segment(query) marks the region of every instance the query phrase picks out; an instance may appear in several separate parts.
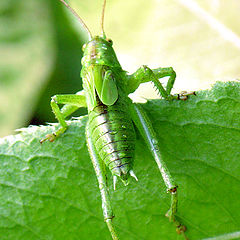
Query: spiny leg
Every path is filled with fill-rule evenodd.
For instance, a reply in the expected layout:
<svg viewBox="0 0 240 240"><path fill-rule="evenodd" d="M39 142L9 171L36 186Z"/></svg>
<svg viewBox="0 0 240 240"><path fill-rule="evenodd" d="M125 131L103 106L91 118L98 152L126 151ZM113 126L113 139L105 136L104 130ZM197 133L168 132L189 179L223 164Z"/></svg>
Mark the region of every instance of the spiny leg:
<svg viewBox="0 0 240 240"><path fill-rule="evenodd" d="M152 71L158 80L161 78L169 76L169 78L167 82L166 91L167 96L169 96L174 85L176 77L176 73L173 69L172 67L167 67L169 68L163 68L153 69ZM154 83L155 85L155 82Z"/></svg>
<svg viewBox="0 0 240 240"><path fill-rule="evenodd" d="M168 99L171 97L170 93L175 81L176 75L176 74L172 67L166 68L151 69L145 65L141 66L136 72L129 76L129 80L128 84L129 88L129 93L134 92L138 87L141 83L150 82L150 81L154 83L155 87L158 89L159 93L163 98ZM165 76L169 76L169 77L166 89L165 89L159 81L160 78L167 77Z"/></svg>
<svg viewBox="0 0 240 240"><path fill-rule="evenodd" d="M100 158L96 151L91 138L89 129L87 123L86 130L86 136L89 153L93 164L94 170L95 170L98 182L102 200L102 207L103 211L104 219L112 236L113 240L119 240L115 229L112 220L114 216L112 211L110 199L108 191L106 176L104 172L103 163Z"/></svg>
<svg viewBox="0 0 240 240"><path fill-rule="evenodd" d="M165 184L167 188L167 190L171 195L171 201L170 208L166 214L170 221L175 223L178 232L180 233L184 231L185 227L181 225L182 224L178 222L175 217L177 210L178 199L177 194L177 185L173 179L165 163L162 159L160 151L158 146L158 142L157 138L150 121L146 114L142 108L139 104L133 104L131 110L131 115L134 122L143 137L157 164Z"/></svg>
<svg viewBox="0 0 240 240"><path fill-rule="evenodd" d="M57 131L51 134L46 135L46 138L43 139L39 142L42 143L47 140L51 141L52 142L61 134L65 132L67 128L67 124L65 120L65 118L74 112L79 108L82 107L86 107L86 101L83 90L81 91L76 94L62 95L56 95L52 97L51 102L51 107L54 114L61 126ZM62 108L61 110L58 105L59 104L65 104Z"/></svg>
<svg viewBox="0 0 240 240"><path fill-rule="evenodd" d="M171 95L171 91L173 87L176 78L176 74L172 67L164 68L151 69L145 65L141 66L136 72L129 76L128 87L128 93L131 93L135 91L141 83L149 82L153 82L160 95L161 96L165 99L171 100L172 99L186 100L189 94L190 95L195 95L195 92L188 92L190 93L185 92L182 94ZM163 87L159 80L161 78L166 77L169 76L167 83L166 89Z"/></svg>

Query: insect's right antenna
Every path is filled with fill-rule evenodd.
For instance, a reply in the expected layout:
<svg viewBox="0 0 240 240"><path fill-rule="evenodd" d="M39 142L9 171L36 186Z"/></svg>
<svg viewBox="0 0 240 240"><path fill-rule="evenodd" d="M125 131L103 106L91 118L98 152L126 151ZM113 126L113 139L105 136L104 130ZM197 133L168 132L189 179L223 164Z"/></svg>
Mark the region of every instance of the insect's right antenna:
<svg viewBox="0 0 240 240"><path fill-rule="evenodd" d="M67 7L80 22L83 28L87 31L89 38L90 41L92 39L92 35L89 29L82 19L76 12L73 8L72 8L63 0L58 0L60 1Z"/></svg>
<svg viewBox="0 0 240 240"><path fill-rule="evenodd" d="M102 37L105 38L106 38L106 36L104 30L104 16L105 12L106 0L104 0L102 11L101 23Z"/></svg>

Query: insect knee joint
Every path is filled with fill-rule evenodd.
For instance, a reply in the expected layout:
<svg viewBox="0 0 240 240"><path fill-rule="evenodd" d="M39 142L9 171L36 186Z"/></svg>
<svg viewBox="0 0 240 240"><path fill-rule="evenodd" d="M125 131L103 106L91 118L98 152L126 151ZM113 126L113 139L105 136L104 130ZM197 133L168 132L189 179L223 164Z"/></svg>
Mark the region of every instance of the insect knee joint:
<svg viewBox="0 0 240 240"><path fill-rule="evenodd" d="M111 216L105 217L104 220L106 222L110 220L110 221L116 216L113 215Z"/></svg>
<svg viewBox="0 0 240 240"><path fill-rule="evenodd" d="M152 70L146 65L142 65L142 67L141 67L145 75L147 75L149 77L151 74L152 76Z"/></svg>
<svg viewBox="0 0 240 240"><path fill-rule="evenodd" d="M150 68L146 65L142 65L142 68L144 72L147 72L149 69Z"/></svg>
<svg viewBox="0 0 240 240"><path fill-rule="evenodd" d="M53 102L57 103L56 98L58 97L55 95L51 97L51 102Z"/></svg>
<svg viewBox="0 0 240 240"><path fill-rule="evenodd" d="M176 77L176 73L174 69L171 67L170 66L171 74L175 77Z"/></svg>
<svg viewBox="0 0 240 240"><path fill-rule="evenodd" d="M171 192L169 193L173 194L177 193L177 190L178 186L174 186L174 187L167 190L167 192Z"/></svg>

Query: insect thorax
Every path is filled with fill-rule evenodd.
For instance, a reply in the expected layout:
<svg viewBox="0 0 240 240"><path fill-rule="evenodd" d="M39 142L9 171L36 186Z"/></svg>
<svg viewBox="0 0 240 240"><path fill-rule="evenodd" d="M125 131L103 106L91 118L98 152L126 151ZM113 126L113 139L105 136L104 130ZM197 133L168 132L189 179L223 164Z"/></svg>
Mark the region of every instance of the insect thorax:
<svg viewBox="0 0 240 240"><path fill-rule="evenodd" d="M112 46L112 42L109 42L103 38L98 36L97 36L88 42L89 43L84 44L83 48L84 54L82 60L82 66L84 67L88 67L88 66L97 64L112 67L117 67L121 68L121 67L120 63L119 63L114 50Z"/></svg>

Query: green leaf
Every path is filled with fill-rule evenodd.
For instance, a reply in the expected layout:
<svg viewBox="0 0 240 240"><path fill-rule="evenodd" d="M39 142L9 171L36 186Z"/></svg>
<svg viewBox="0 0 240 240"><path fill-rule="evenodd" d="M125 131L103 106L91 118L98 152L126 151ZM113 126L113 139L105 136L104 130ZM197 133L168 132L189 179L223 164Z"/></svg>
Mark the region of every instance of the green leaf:
<svg viewBox="0 0 240 240"><path fill-rule="evenodd" d="M0 240L27 240L96 239L112 239L103 220L102 214L100 196L95 175L91 163L86 146L85 135L85 125L88 117L82 117L77 120L69 121L70 127L66 132L53 143L45 142L41 145L38 141L51 132L58 126L34 126L22 129L20 133L14 136L9 136L0 140ZM158 135L162 155L179 186L179 200L178 217L187 227L186 235L191 239L202 239L240 231L240 213L238 209L240 205L239 190L240 163L239 159L240 121L240 84L236 82L227 83L217 83L212 90L197 92L197 96L192 96L186 101L175 101L155 100L143 105L153 123L153 127ZM114 212L116 216L114 220L121 239L174 240L184 238L176 234L175 228L164 215L169 207L170 200L156 165L142 138L138 135L134 169L139 181L132 180L128 186L124 187L120 182L115 193L112 186L112 178L108 172L108 178Z"/></svg>
<svg viewBox="0 0 240 240"><path fill-rule="evenodd" d="M31 116L34 104L36 104L36 99L46 78L52 66L54 53L53 44L51 37L51 28L50 24L51 20L50 12L46 1L37 1L33 0L27 1L12 1L9 0L0 2L0 50L1 54L0 61L0 94L1 98L0 113L0 135L9 134L9 131L23 125L26 120Z"/></svg>
<svg viewBox="0 0 240 240"><path fill-rule="evenodd" d="M49 104L51 96L58 93L74 93L80 90L81 86L81 81L79 76L81 56L81 47L83 40L79 38L79 34L72 26L69 19L66 15L68 13L61 3L56 0L43 0L39 1L31 0L23 0L19 1L5 0L0 3L0 94L0 137L9 134L13 129L21 127L29 123L35 110L36 112L34 119L38 118L37 122L45 122L50 120L55 121L54 117L51 113L51 109Z"/></svg>

